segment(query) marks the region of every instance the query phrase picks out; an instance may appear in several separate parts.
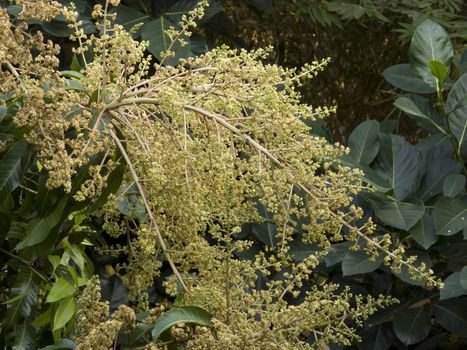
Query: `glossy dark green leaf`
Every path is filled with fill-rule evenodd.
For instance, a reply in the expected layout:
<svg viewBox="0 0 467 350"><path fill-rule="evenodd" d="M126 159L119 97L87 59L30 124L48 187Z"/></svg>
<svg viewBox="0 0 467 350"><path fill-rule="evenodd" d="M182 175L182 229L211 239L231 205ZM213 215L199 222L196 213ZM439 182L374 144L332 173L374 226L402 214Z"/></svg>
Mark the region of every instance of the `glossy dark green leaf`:
<svg viewBox="0 0 467 350"><path fill-rule="evenodd" d="M467 227L467 201L455 198L445 197L441 197L436 203L434 211L434 221L438 236L439 235L451 236L455 234Z"/></svg>
<svg viewBox="0 0 467 350"><path fill-rule="evenodd" d="M198 306L182 306L180 307L174 307L169 310L162 315L156 322L152 330L152 337L153 341L157 340L163 332L169 329L173 326L180 323L188 323L197 325L201 326L212 327L211 316L205 309Z"/></svg>
<svg viewBox="0 0 467 350"><path fill-rule="evenodd" d="M74 315L76 311L76 304L74 298L71 296L61 300L55 312L53 324L53 329L54 331L61 328L65 326L67 322L71 320Z"/></svg>
<svg viewBox="0 0 467 350"><path fill-rule="evenodd" d="M425 201L443 192L443 185L445 177L451 174L455 174L461 172L461 165L456 161L452 159L445 158L434 160L430 157L425 163L425 170L426 172L423 178L420 186L417 192L419 197L420 198ZM432 150L434 154L437 150Z"/></svg>
<svg viewBox="0 0 467 350"><path fill-rule="evenodd" d="M434 305L435 320L440 324L446 329L451 332L459 336L463 337L467 337L467 297L457 297L459 298L450 299L440 302Z"/></svg>
<svg viewBox="0 0 467 350"><path fill-rule="evenodd" d="M75 286L74 286L64 278L60 276L54 283L51 289L48 294L46 301L48 303L56 302L57 301L63 299L72 295L76 290Z"/></svg>
<svg viewBox="0 0 467 350"><path fill-rule="evenodd" d="M418 279L412 278L411 274L409 273L409 269L404 265L402 265L400 272L393 271L394 275L403 281L411 285L424 286L426 285L427 280L426 278L422 279ZM430 257L427 253L412 251L408 251L405 255L406 257L415 256L417 257L413 265L419 268L422 263L425 264L426 268L430 268L432 264Z"/></svg>
<svg viewBox="0 0 467 350"><path fill-rule="evenodd" d="M443 182L443 192L444 196L449 197L455 197L460 193L464 191L466 183L466 178L464 175L458 174L451 174L447 176L446 176Z"/></svg>
<svg viewBox="0 0 467 350"><path fill-rule="evenodd" d="M430 247L435 243L436 243L439 237L436 234L436 230L433 218L431 214L425 212L422 218L411 228L410 233L411 237L421 246L426 249Z"/></svg>
<svg viewBox="0 0 467 350"><path fill-rule="evenodd" d="M379 151L379 123L373 120L369 120L358 125L353 131L349 137L348 141L348 145L350 148L350 156L356 163L364 165L369 165L375 158Z"/></svg>
<svg viewBox="0 0 467 350"><path fill-rule="evenodd" d="M393 227L408 231L423 217L425 210L424 202L420 201L416 204L400 202L396 201L392 201L380 206L374 207L375 213L378 219L387 224Z"/></svg>
<svg viewBox="0 0 467 350"><path fill-rule="evenodd" d="M451 132L457 139L460 149L467 147L467 73L459 78L453 86L447 97L445 108L448 113L448 119Z"/></svg>
<svg viewBox="0 0 467 350"><path fill-rule="evenodd" d="M22 177L21 160L27 148L27 143L24 141L19 141L10 147L7 152L4 156L0 161L0 204L5 199L8 194L19 186Z"/></svg>
<svg viewBox="0 0 467 350"><path fill-rule="evenodd" d="M459 279L462 287L463 288L467 290L467 266L464 266L460 273Z"/></svg>
<svg viewBox="0 0 467 350"><path fill-rule="evenodd" d="M429 64L430 61L437 61L443 64L444 66L449 67L454 56L453 47L448 34L443 27L430 19L425 19L416 29L412 38L409 50L409 57L411 66L415 73L431 86L436 86L436 79L432 74Z"/></svg>
<svg viewBox="0 0 467 350"><path fill-rule="evenodd" d="M48 235L51 231L60 221L62 217L63 211L66 205L67 201L67 197L62 197L55 207L53 211L46 216L42 218L38 218L31 221L27 226L24 239L17 244L16 249L23 249L40 243L46 239Z"/></svg>
<svg viewBox="0 0 467 350"><path fill-rule="evenodd" d="M6 316L4 320L4 324L6 329L10 328L14 324L23 319L27 319L30 315L33 309L34 305L36 305L39 288L39 284L37 282L37 278L31 270L21 270L11 289L10 298L7 302L7 309Z"/></svg>
<svg viewBox="0 0 467 350"><path fill-rule="evenodd" d="M444 287L440 291L440 300L443 300L458 297L462 295L467 295L467 290L461 284L460 275L462 274L459 272L455 272L450 275L444 280Z"/></svg>
<svg viewBox="0 0 467 350"><path fill-rule="evenodd" d="M427 337L431 328L431 323L430 318L427 313L423 308L415 308L411 309L409 308L398 312L394 315L393 322L393 328L396 335L400 341L406 345L409 345L417 343L421 341Z"/></svg>
<svg viewBox="0 0 467 350"><path fill-rule="evenodd" d="M414 191L415 186L419 180L419 171L420 163L418 155L415 148L401 137L393 134L389 135L385 134L380 134L380 142L381 140L380 152L377 159L380 160L382 168L388 179L390 184L394 190L394 197L399 200L405 199L408 195Z"/></svg>
<svg viewBox="0 0 467 350"><path fill-rule="evenodd" d="M394 104L397 107L419 123L420 125L429 131L440 132L444 134L448 133L436 122L443 117L439 116L438 118L434 117L437 113L431 106L429 100L422 97L415 97L414 95L413 99L406 97L401 97L397 98Z"/></svg>
<svg viewBox="0 0 467 350"><path fill-rule="evenodd" d="M342 262L342 269L344 277L345 276L366 273L376 270L381 264L383 260L383 256L381 254L375 259L368 255L362 250L357 251L348 251L345 256Z"/></svg>
<svg viewBox="0 0 467 350"><path fill-rule="evenodd" d="M392 85L398 88L408 92L424 94L430 94L436 91L435 87L431 86L417 76L414 72L409 64L399 64L390 67L386 69L383 73L384 78Z"/></svg>

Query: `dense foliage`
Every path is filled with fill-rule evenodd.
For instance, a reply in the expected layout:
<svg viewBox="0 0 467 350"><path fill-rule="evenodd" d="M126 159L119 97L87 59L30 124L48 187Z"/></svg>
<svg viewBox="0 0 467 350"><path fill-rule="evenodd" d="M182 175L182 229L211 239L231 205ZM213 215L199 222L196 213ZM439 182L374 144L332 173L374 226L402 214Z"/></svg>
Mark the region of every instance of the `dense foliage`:
<svg viewBox="0 0 467 350"><path fill-rule="evenodd" d="M211 49L224 35L218 18L226 19L231 5L191 1L109 1L66 2L16 1L0 12L0 84L0 203L2 270L1 346L9 348L80 349L270 349L347 347L359 340L361 349L382 349L419 343L428 337L424 347L452 347L465 345L466 284L464 240L466 205L465 182L466 112L465 55L457 61L449 36L440 25L427 19L416 28L409 50L410 63L388 67L383 76L396 87L411 94L398 97L394 105L425 128L415 147L394 132L394 121L365 121L352 132L347 142L351 149L330 142L321 120L335 110L306 104L300 91L308 91L307 82L329 63L321 59L294 70L270 64L273 49L233 50L223 46ZM276 10L269 1L245 1L238 6L267 14ZM331 23L340 27L348 18L337 2L326 2L326 12L339 14ZM378 3L367 3L367 14L385 20ZM448 17L463 5L454 2L444 10ZM247 46L239 34L237 44ZM385 306L385 312L369 317ZM401 13L400 6L389 11Z"/></svg>

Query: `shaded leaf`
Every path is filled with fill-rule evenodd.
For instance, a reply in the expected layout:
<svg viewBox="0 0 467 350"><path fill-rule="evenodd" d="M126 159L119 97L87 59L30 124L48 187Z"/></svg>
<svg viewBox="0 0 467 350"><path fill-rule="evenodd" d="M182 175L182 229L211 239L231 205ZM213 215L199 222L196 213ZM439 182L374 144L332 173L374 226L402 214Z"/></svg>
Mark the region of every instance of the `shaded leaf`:
<svg viewBox="0 0 467 350"><path fill-rule="evenodd" d="M400 272L393 271L394 275L403 281L411 285L426 286L427 278L419 279L412 278L410 273L408 267L402 264ZM428 269L432 265L430 257L428 254L421 252L410 251L403 255L406 257L417 256L416 260L413 265L418 268L423 263Z"/></svg>
<svg viewBox="0 0 467 350"><path fill-rule="evenodd" d="M455 234L467 227L467 201L459 199L447 197L441 197L436 203L434 210L434 221L438 236L440 235L450 236Z"/></svg>
<svg viewBox="0 0 467 350"><path fill-rule="evenodd" d="M427 337L431 328L431 323L430 318L427 313L423 308L409 308L398 312L394 315L393 326L394 331L399 340L406 345L409 345L417 343L421 341Z"/></svg>
<svg viewBox="0 0 467 350"><path fill-rule="evenodd" d="M444 280L444 287L440 291L440 300L458 297L462 295L467 295L467 290L461 284L460 276L461 272L455 272L450 275Z"/></svg>
<svg viewBox="0 0 467 350"><path fill-rule="evenodd" d="M349 156L359 164L368 165L374 160L379 151L379 123L373 120L369 120L358 125L353 131L349 137L348 144L351 150Z"/></svg>
<svg viewBox="0 0 467 350"><path fill-rule="evenodd" d="M416 29L413 35L409 50L409 57L411 66L417 75L418 75L431 86L436 86L436 80L431 71L429 64L430 61L437 61L443 64L444 66L449 67L454 56L453 47L448 34L443 27L430 19L425 19Z"/></svg>
<svg viewBox="0 0 467 350"><path fill-rule="evenodd" d="M436 234L436 229L434 223L433 216L430 214L425 212L422 218L417 223L410 231L411 237L421 246L426 249L427 249L435 243L436 243L439 237Z"/></svg>
<svg viewBox="0 0 467 350"><path fill-rule="evenodd" d="M72 349L72 350L76 349L76 345L72 340L68 339L60 339L56 344L47 346L40 349L41 350L53 350Z"/></svg>
<svg viewBox="0 0 467 350"><path fill-rule="evenodd" d="M461 286L465 289L467 289L467 266L464 266L460 273L459 278Z"/></svg>
<svg viewBox="0 0 467 350"><path fill-rule="evenodd" d="M182 306L180 307L174 307L169 310L162 315L156 322L153 328L152 333L152 338L155 342L163 332L169 329L173 326L180 323L189 323L198 325L203 326L212 327L211 316L205 309L198 306Z"/></svg>
<svg viewBox="0 0 467 350"><path fill-rule="evenodd" d="M357 251L348 251L345 255L344 259L342 262L342 270L344 276L366 273L376 270L381 264L383 260L383 255L380 255L375 259L367 254L362 250Z"/></svg>
<svg viewBox="0 0 467 350"><path fill-rule="evenodd" d="M383 222L393 227L404 230L408 231L421 219L424 214L425 210L424 204L421 200L416 204L407 203L395 201L391 201L381 206L375 206L374 208L376 216Z"/></svg>
<svg viewBox="0 0 467 350"><path fill-rule="evenodd" d="M35 348L34 339L35 334L34 329L28 322L23 322L22 324L15 326L14 332L15 336L14 341L13 350L29 350Z"/></svg>
<svg viewBox="0 0 467 350"><path fill-rule="evenodd" d="M435 87L431 86L417 76L414 72L409 64L400 64L389 67L383 73L384 78L391 84L396 87L405 91L415 93L426 94L430 94L436 91Z"/></svg>
<svg viewBox="0 0 467 350"><path fill-rule="evenodd" d="M112 312L117 309L119 305L128 304L128 292L121 279L117 275L113 275L109 277L101 277L100 280L101 292L103 299L109 302L110 310Z"/></svg>
<svg viewBox="0 0 467 350"><path fill-rule="evenodd" d="M464 190L466 183L466 178L464 175L458 174L450 174L444 178L443 185L443 192L444 196L449 197L455 197Z"/></svg>
<svg viewBox="0 0 467 350"><path fill-rule="evenodd" d="M447 97L445 108L448 114L448 119L451 132L457 139L459 146L459 150L465 148L467 145L467 73L459 78L453 86Z"/></svg>
<svg viewBox="0 0 467 350"><path fill-rule="evenodd" d="M359 350L388 350L395 340L395 337L389 324L381 324L364 331L362 335L363 342L358 343Z"/></svg>
<svg viewBox="0 0 467 350"><path fill-rule="evenodd" d="M460 298L449 299L438 303L434 305L435 320L440 324L446 329L451 332L459 336L463 337L467 337L467 297L458 297Z"/></svg>
<svg viewBox="0 0 467 350"><path fill-rule="evenodd" d="M21 164L21 160L27 148L27 143L23 141L19 141L12 145L4 156L0 162L0 204L6 198L8 194L18 187L20 183L22 175Z"/></svg>

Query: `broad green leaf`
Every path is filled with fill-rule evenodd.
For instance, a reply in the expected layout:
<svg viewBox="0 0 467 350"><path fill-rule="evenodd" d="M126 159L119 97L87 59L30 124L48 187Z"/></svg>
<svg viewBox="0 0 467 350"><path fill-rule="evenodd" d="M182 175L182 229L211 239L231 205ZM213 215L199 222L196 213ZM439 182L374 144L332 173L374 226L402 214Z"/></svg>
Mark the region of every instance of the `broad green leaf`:
<svg viewBox="0 0 467 350"><path fill-rule="evenodd" d="M459 336L463 337L467 337L467 297L458 297L460 298L449 299L438 303L434 305L435 319L436 321L449 331Z"/></svg>
<svg viewBox="0 0 467 350"><path fill-rule="evenodd" d="M448 119L451 132L456 138L458 142L458 149L460 150L467 147L467 73L465 73L456 81L448 95L445 108L448 113Z"/></svg>
<svg viewBox="0 0 467 350"><path fill-rule="evenodd" d="M312 255L314 255L318 252L321 251L319 247L315 245L305 243L299 238L291 242L289 252L295 261L302 261Z"/></svg>
<svg viewBox="0 0 467 350"><path fill-rule="evenodd" d="M8 301L7 307L6 316L3 322L5 328L8 329L14 324L18 322L19 320L28 318L37 302L37 298L39 289L39 286L37 282L37 278L31 270L27 269L28 270L21 270L16 280L11 288L10 298L15 300L12 302Z"/></svg>
<svg viewBox="0 0 467 350"><path fill-rule="evenodd" d="M162 53L169 49L175 53L175 57L170 57L165 59L164 64L177 65L180 58L185 58L192 55L189 45L181 46L179 42L174 42L172 45L172 39L164 32L171 26L176 26L170 19L165 16L162 16L154 20L146 23L141 29L141 34L142 40L147 40L149 43L148 49L150 53L154 55L158 60L162 60L161 53ZM189 38L184 37L183 40L189 41Z"/></svg>
<svg viewBox="0 0 467 350"><path fill-rule="evenodd" d="M189 323L208 327L212 327L211 316L208 311L198 306L183 306L179 307L175 307L164 313L156 322L152 330L152 338L155 342L163 332L169 329L173 326L180 323Z"/></svg>
<svg viewBox="0 0 467 350"><path fill-rule="evenodd" d="M38 328L43 327L51 322L51 307L49 307L46 311L42 313L37 317L34 320L31 324L33 327Z"/></svg>
<svg viewBox="0 0 467 350"><path fill-rule="evenodd" d="M26 350L33 349L35 344L34 340L35 334L33 327L29 324L30 323L26 321L21 324L15 326L14 331L14 344L12 348L14 350Z"/></svg>
<svg viewBox="0 0 467 350"><path fill-rule="evenodd" d="M421 110L423 103L426 110L430 103L427 99L420 97L416 100L406 97L398 97L394 103L394 105L404 112L408 114L412 118L417 121L420 125L429 131L441 132L441 133L445 134L447 133L441 126L437 124L432 115L437 112L433 110L431 115Z"/></svg>
<svg viewBox="0 0 467 350"><path fill-rule="evenodd" d="M355 128L349 137L348 141L348 145L350 148L350 157L359 164L368 165L374 160L379 151L379 123L373 120L369 120L362 123Z"/></svg>
<svg viewBox="0 0 467 350"><path fill-rule="evenodd" d="M449 71L449 68L444 65L443 63L436 60L430 60L429 63L430 70L433 76L438 79L441 84L446 78Z"/></svg>
<svg viewBox="0 0 467 350"><path fill-rule="evenodd" d="M408 92L424 94L430 94L435 92L436 88L428 84L417 76L411 68L410 64L399 64L390 67L386 69L383 73L384 78L392 85L398 88Z"/></svg>
<svg viewBox="0 0 467 350"><path fill-rule="evenodd" d="M67 202L67 199L64 195L57 204L53 211L46 216L42 218L38 218L31 221L28 225L26 229L26 234L23 240L18 243L15 249L23 249L40 243L46 239L48 235L51 231L60 221L62 217L62 214Z"/></svg>
<svg viewBox="0 0 467 350"><path fill-rule="evenodd" d="M330 267L340 262L342 262L351 245L351 242L347 241L345 241L340 243L332 244L326 256L325 257L325 262L327 267Z"/></svg>
<svg viewBox="0 0 467 350"><path fill-rule="evenodd" d="M380 152L377 159L380 160L382 168L388 179L390 184L394 190L394 197L399 200L403 200L410 194L413 192L419 179L419 173L420 161L416 149L401 137L393 134L389 135L385 134L380 134L380 142L381 140Z"/></svg>
<svg viewBox="0 0 467 350"><path fill-rule="evenodd" d="M443 64L444 66L449 67L454 56L453 47L448 34L442 26L429 19L425 19L416 29L412 38L409 50L409 58L412 69L426 82L431 86L436 86L436 79L433 75L429 63L431 61L437 61Z"/></svg>
<svg viewBox="0 0 467 350"><path fill-rule="evenodd" d="M383 260L383 255L380 254L378 257L374 258L365 253L362 249L358 251L348 251L345 256L342 262L342 271L344 276L366 273L376 270L381 264Z"/></svg>
<svg viewBox="0 0 467 350"><path fill-rule="evenodd" d="M68 321L74 316L76 310L76 306L75 302L74 297L71 296L61 300L59 306L55 312L53 324L53 331L57 330L65 326Z"/></svg>
<svg viewBox="0 0 467 350"><path fill-rule="evenodd" d="M444 280L444 286L445 287L440 290L440 300L441 300L458 297L462 295L467 295L467 289L464 288L461 284L460 276L460 272L455 272L450 275Z"/></svg>
<svg viewBox="0 0 467 350"><path fill-rule="evenodd" d="M438 236L439 235L451 236L455 234L467 227L467 201L455 198L445 197L441 197L436 203L434 210L434 221Z"/></svg>
<svg viewBox="0 0 467 350"><path fill-rule="evenodd" d="M76 345L72 340L68 339L60 339L56 344L47 346L40 349L38 350L58 350L69 349L73 350L76 349Z"/></svg>
<svg viewBox="0 0 467 350"><path fill-rule="evenodd" d="M47 257L49 261L53 267L53 270L54 272L60 263L60 257L56 255L48 255Z"/></svg>
<svg viewBox="0 0 467 350"><path fill-rule="evenodd" d="M443 185L445 177L451 174L455 174L460 172L462 170L460 163L452 159L446 158L442 158L437 160L433 160L430 153L429 157L429 161L426 162L425 169L426 172L423 178L420 186L418 190L418 197L425 201L443 192ZM433 155L436 151L436 149L432 149L431 152Z"/></svg>
<svg viewBox="0 0 467 350"><path fill-rule="evenodd" d="M467 290L467 266L464 266L460 273L459 280L460 278L460 283L463 288Z"/></svg>
<svg viewBox="0 0 467 350"><path fill-rule="evenodd" d="M61 277L56 280L48 294L46 301L48 303L52 303L70 296L76 291L76 288L69 282L65 279L65 278Z"/></svg>
<svg viewBox="0 0 467 350"><path fill-rule="evenodd" d="M443 192L444 196L449 197L455 197L464 190L466 183L466 178L464 175L458 174L453 174L446 176L443 182Z"/></svg>
<svg viewBox="0 0 467 350"><path fill-rule="evenodd" d="M380 206L375 206L374 208L376 217L386 224L396 228L408 231L421 219L424 214L425 210L424 202L420 201L416 204L407 203L396 201L392 201Z"/></svg>
<svg viewBox="0 0 467 350"><path fill-rule="evenodd" d="M412 285L422 286L426 286L427 278L421 279L416 279L411 276L408 268L402 264L400 272L393 271L394 275L395 275L400 279L405 282ZM432 266L431 260L428 254L421 252L410 251L405 254L406 257L416 256L417 258L413 265L419 268L422 263L428 268Z"/></svg>
<svg viewBox="0 0 467 350"><path fill-rule="evenodd" d="M392 324L395 334L400 341L406 345L416 344L426 338L430 332L431 326L431 321L429 316L423 308L408 308L395 313Z"/></svg>
<svg viewBox="0 0 467 350"><path fill-rule="evenodd" d="M130 31L134 26L140 23L145 23L151 18L142 12L131 6L120 5L114 8L109 12L118 14L115 20L115 23L123 26L126 31Z"/></svg>
<svg viewBox="0 0 467 350"><path fill-rule="evenodd" d="M436 235L436 231L433 218L431 214L425 212L422 218L411 228L410 233L411 237L421 246L425 249L427 249L435 243L436 243L439 237Z"/></svg>
<svg viewBox="0 0 467 350"><path fill-rule="evenodd" d="M369 329L363 329L361 334L363 341L357 344L359 350L388 350L393 343L394 345L395 337L393 332L392 332L390 324L386 323L372 327L368 325Z"/></svg>
<svg viewBox="0 0 467 350"><path fill-rule="evenodd" d="M0 205L10 192L11 192L19 186L22 177L21 162L22 157L26 151L27 147L27 143L23 141L19 141L12 145L4 156L0 161Z"/></svg>

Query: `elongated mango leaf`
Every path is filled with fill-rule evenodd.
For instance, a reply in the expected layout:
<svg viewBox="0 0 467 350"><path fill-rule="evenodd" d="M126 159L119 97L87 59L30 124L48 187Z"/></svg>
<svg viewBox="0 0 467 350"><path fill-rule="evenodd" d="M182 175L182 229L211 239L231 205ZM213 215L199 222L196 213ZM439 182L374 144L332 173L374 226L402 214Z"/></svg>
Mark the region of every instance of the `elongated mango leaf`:
<svg viewBox="0 0 467 350"><path fill-rule="evenodd" d="M409 308L404 310L400 311L395 314L392 322L394 331L399 340L406 345L409 345L417 343L421 341L427 337L431 328L431 321L429 316L423 308L417 308L411 309Z"/></svg>
<svg viewBox="0 0 467 350"><path fill-rule="evenodd" d="M438 236L439 235L451 236L455 234L467 227L467 201L455 198L445 197L441 197L436 203L434 210L434 221Z"/></svg>
<svg viewBox="0 0 467 350"><path fill-rule="evenodd" d="M466 178L464 175L458 174L453 174L446 176L443 182L443 192L444 196L449 197L455 197L464 190L466 183Z"/></svg>
<svg viewBox="0 0 467 350"><path fill-rule="evenodd" d="M379 151L379 123L373 120L369 120L358 125L353 131L349 137L348 144L351 150L349 155L356 163L364 165L369 165L375 158Z"/></svg>
<svg viewBox="0 0 467 350"><path fill-rule="evenodd" d="M358 251L348 251L345 256L342 262L342 271L344 276L366 273L376 270L380 266L382 262L384 257L380 254L378 257L374 258L368 255L365 251L360 250Z"/></svg>
<svg viewBox="0 0 467 350"><path fill-rule="evenodd" d="M415 148L401 137L393 134L389 135L385 134L380 134L381 144L380 152L377 158L382 162L382 167L388 179L390 184L394 190L394 197L399 200L405 199L414 189L419 179L419 175L420 161Z"/></svg>
<svg viewBox="0 0 467 350"><path fill-rule="evenodd" d="M449 67L454 56L453 47L448 34L443 27L430 19L425 19L416 29L412 38L409 50L409 58L411 66L415 72L420 77L431 86L436 86L436 79L432 73L429 62L432 61L437 61L447 67Z"/></svg>
<svg viewBox="0 0 467 350"><path fill-rule="evenodd" d="M424 128L429 131L435 132L448 133L443 128L441 123L436 123L442 121L442 117L437 115L438 114L431 106L429 100L419 96L412 98L405 97L401 97L397 98L394 104L397 107L419 123Z"/></svg>
<svg viewBox="0 0 467 350"><path fill-rule="evenodd" d="M435 92L436 88L428 84L415 74L410 65L411 64L399 64L390 67L386 69L383 73L384 78L392 85L398 88L408 92L424 94L430 94Z"/></svg>
<svg viewBox="0 0 467 350"><path fill-rule="evenodd" d="M46 301L48 303L52 303L70 296L76 291L75 287L63 277L61 277L56 280L48 294Z"/></svg>
<svg viewBox="0 0 467 350"><path fill-rule="evenodd" d="M458 81L456 81L448 95L445 108L448 113L448 119L450 128L452 133L456 138L458 142L458 151L467 147L467 73L461 76Z"/></svg>
<svg viewBox="0 0 467 350"><path fill-rule="evenodd" d="M61 300L59 305L56 311L54 316L53 329L54 331L61 328L65 326L68 321L74 316L76 309L76 304L74 298L71 296Z"/></svg>
<svg viewBox="0 0 467 350"><path fill-rule="evenodd" d="M37 278L32 271L28 269L29 270L21 270L11 289L10 299L7 303L7 310L4 325L7 330L10 327L21 319L25 319L29 317L35 304L37 303L37 297L39 289L39 286L37 282Z"/></svg>
<svg viewBox="0 0 467 350"><path fill-rule="evenodd" d="M421 246L425 249L427 249L435 243L436 243L439 237L436 235L436 231L433 218L431 214L425 212L422 218L415 224L410 231L411 237Z"/></svg>
<svg viewBox="0 0 467 350"><path fill-rule="evenodd" d="M26 321L19 325L15 326L14 332L15 336L14 341L13 350L28 350L34 348L34 341L35 333L33 328L30 324Z"/></svg>
<svg viewBox="0 0 467 350"><path fill-rule="evenodd" d="M183 306L179 307L175 307L171 309L162 315L156 322L153 328L152 333L152 338L155 342L163 332L169 329L173 326L180 323L189 323L208 327L212 327L211 316L208 311L201 307L197 306Z"/></svg>
<svg viewBox="0 0 467 350"><path fill-rule="evenodd" d="M63 196L57 204L54 210L44 217L35 219L30 222L26 229L26 235L24 239L17 244L16 249L23 249L40 243L46 239L48 235L51 231L60 221L62 217L62 214L67 202L67 197Z"/></svg>
<svg viewBox="0 0 467 350"><path fill-rule="evenodd" d="M383 222L393 227L407 231L411 229L422 217L425 211L424 203L420 201L416 204L406 203L397 201L393 201L385 204L381 206L375 206L374 208L376 216Z"/></svg>
<svg viewBox="0 0 467 350"><path fill-rule="evenodd" d="M455 272L450 275L444 280L444 286L445 287L440 290L440 300L444 300L446 299L458 297L462 295L467 295L467 289L463 288L460 278L460 272Z"/></svg>
<svg viewBox="0 0 467 350"><path fill-rule="evenodd" d="M22 157L26 151L27 147L27 143L24 141L19 141L11 146L8 151L5 155L0 162L0 205L8 194L19 186L22 177L21 162Z"/></svg>

